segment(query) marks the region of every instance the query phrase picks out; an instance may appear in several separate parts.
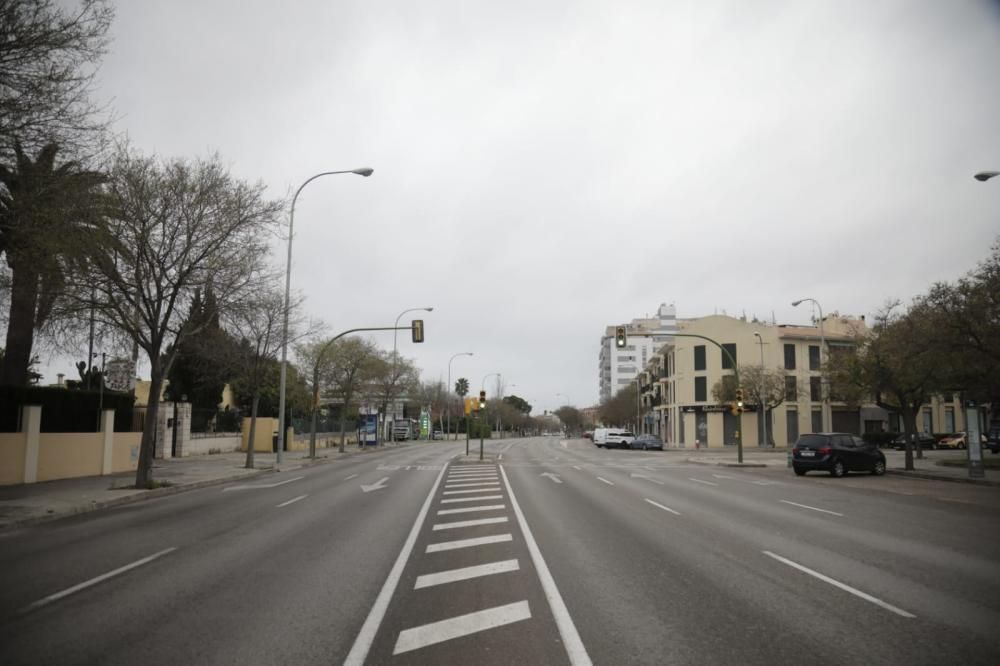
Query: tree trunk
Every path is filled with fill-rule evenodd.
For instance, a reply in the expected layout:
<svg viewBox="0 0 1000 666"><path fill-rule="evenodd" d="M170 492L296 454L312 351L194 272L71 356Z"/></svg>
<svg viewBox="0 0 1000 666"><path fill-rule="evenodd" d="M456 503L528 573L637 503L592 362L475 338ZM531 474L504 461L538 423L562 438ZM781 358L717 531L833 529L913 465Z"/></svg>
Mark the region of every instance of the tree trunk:
<svg viewBox="0 0 1000 666"><path fill-rule="evenodd" d="M145 421L142 436L135 484L136 488L147 488L152 481L152 464L155 452L155 441L162 383L162 369L158 360L152 362L150 387ZM159 353L150 357L158 359Z"/></svg>
<svg viewBox="0 0 1000 666"><path fill-rule="evenodd" d="M904 469L910 471L914 470L913 457L913 441L916 430L916 411L904 407L901 411L903 416L905 444L904 443L905 457Z"/></svg>
<svg viewBox="0 0 1000 666"><path fill-rule="evenodd" d="M0 374L0 384L4 385L23 386L28 384L38 293L39 277L37 272L23 267L12 268L12 276L9 318L6 337L4 360Z"/></svg>
<svg viewBox="0 0 1000 666"><path fill-rule="evenodd" d="M247 452L245 468L250 469L254 469L255 463L254 458L255 440L259 400L259 391L256 391L253 395L252 403L250 429L248 435Z"/></svg>
<svg viewBox="0 0 1000 666"><path fill-rule="evenodd" d="M340 426L339 424L340 433L339 452L344 454L345 450L345 438L346 434L344 429L346 420L346 403L344 407L341 411L340 418Z"/></svg>

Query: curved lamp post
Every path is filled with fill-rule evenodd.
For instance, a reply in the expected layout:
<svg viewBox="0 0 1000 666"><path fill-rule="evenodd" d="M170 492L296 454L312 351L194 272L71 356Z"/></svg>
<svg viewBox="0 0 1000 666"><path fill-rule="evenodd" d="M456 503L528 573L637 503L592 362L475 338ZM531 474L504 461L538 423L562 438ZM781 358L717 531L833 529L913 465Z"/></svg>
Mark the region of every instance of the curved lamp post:
<svg viewBox="0 0 1000 666"><path fill-rule="evenodd" d="M796 307L802 303L808 301L816 305L819 312L820 352L820 368L822 373L822 368L826 354L826 344L823 324L824 318L822 308L819 302L812 298L804 298L792 302L791 306ZM825 378L821 373L821 427L824 432L831 432L828 416L827 392L825 389Z"/></svg>
<svg viewBox="0 0 1000 666"><path fill-rule="evenodd" d="M276 460L277 465L281 463L285 436L285 406L287 355L288 321L289 315L290 278L295 205L298 197L304 187L314 180L324 176L350 173L366 177L372 175L374 169L365 167L350 170L321 172L312 176L302 183L296 191L293 197L290 210L289 232L283 312L283 327L279 390L279 421Z"/></svg>
<svg viewBox="0 0 1000 666"><path fill-rule="evenodd" d="M454 355L449 359L448 368L448 380L447 389L448 393L447 412L447 429L449 435L450 433L450 412L451 400L450 396L453 390L451 383L451 364L454 359L459 356L473 356L473 352L462 352ZM465 429L469 429L467 425ZM456 434L456 440L457 438L457 432Z"/></svg>

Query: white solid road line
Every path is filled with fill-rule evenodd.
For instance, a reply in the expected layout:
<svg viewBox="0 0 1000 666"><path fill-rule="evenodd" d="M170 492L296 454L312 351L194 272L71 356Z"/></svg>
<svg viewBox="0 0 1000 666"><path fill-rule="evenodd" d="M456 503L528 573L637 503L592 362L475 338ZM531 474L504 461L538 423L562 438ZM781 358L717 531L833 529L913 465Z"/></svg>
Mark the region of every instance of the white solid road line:
<svg viewBox="0 0 1000 666"><path fill-rule="evenodd" d="M425 551L427 553L432 553L479 546L512 541L512 536L509 532L505 534L488 536L437 543L428 545Z"/></svg>
<svg viewBox="0 0 1000 666"><path fill-rule="evenodd" d="M607 484L612 486L616 485L614 483L602 477L597 477L597 479Z"/></svg>
<svg viewBox="0 0 1000 666"><path fill-rule="evenodd" d="M449 583L520 570L518 559L511 559L502 561L450 570L418 576L414 586L415 590Z"/></svg>
<svg viewBox="0 0 1000 666"><path fill-rule="evenodd" d="M719 484L691 477L689 477L689 480L707 485L714 486L718 486Z"/></svg>
<svg viewBox="0 0 1000 666"><path fill-rule="evenodd" d="M496 492L501 488L480 488L482 489L460 490L445 490L442 495L467 494L473 493ZM492 484L495 485L500 485L498 484Z"/></svg>
<svg viewBox="0 0 1000 666"><path fill-rule="evenodd" d="M394 648L393 655L409 652L413 650L531 618L528 601L520 601L508 605L487 609L408 629L401 631Z"/></svg>
<svg viewBox="0 0 1000 666"><path fill-rule="evenodd" d="M91 579L36 601L21 609L18 613L25 613L36 609L95 585L103 581L153 561L176 550L176 547L170 547Z"/></svg>
<svg viewBox="0 0 1000 666"><path fill-rule="evenodd" d="M905 618L915 618L916 616L908 612L852 587L802 565L769 551L763 551L763 553L768 556L787 565L797 569L814 577L881 607Z"/></svg>
<svg viewBox="0 0 1000 666"><path fill-rule="evenodd" d="M841 517L845 516L844 514L811 506L798 503L786 500L779 500L780 502L799 507L825 513L830 514Z"/></svg>
<svg viewBox="0 0 1000 666"><path fill-rule="evenodd" d="M523 534L530 554L555 620L570 662L572 666L590 666L592 662L568 611L529 527L513 492L505 468L500 468L512 507Z"/></svg>
<svg viewBox="0 0 1000 666"><path fill-rule="evenodd" d="M443 504L448 503L459 503L486 500L502 499L503 495L491 495L459 498L443 499L439 502Z"/></svg>
<svg viewBox="0 0 1000 666"><path fill-rule="evenodd" d="M492 486L498 486L499 482L493 481L495 482L484 482L462 483L446 483L445 487L446 489L459 488L487 487Z"/></svg>
<svg viewBox="0 0 1000 666"><path fill-rule="evenodd" d="M447 468L445 465L439 473L416 518L410 532L361 629L345 661L345 666L362 666L370 650L373 641L386 612L389 603L394 593L434 497Z"/></svg>
<svg viewBox="0 0 1000 666"><path fill-rule="evenodd" d="M299 501L308 497L308 493L291 499L276 506L279 508L284 507Z"/></svg>
<svg viewBox="0 0 1000 666"><path fill-rule="evenodd" d="M727 476L728 475L713 474L713 477L721 479L732 479L735 477Z"/></svg>
<svg viewBox="0 0 1000 666"><path fill-rule="evenodd" d="M494 505L486 505L471 507L466 507L450 509L444 509L437 511L437 515L445 515L476 512L500 510L505 509L507 505L501 504Z"/></svg>
<svg viewBox="0 0 1000 666"><path fill-rule="evenodd" d="M646 502L661 509L676 515L680 516L681 514L677 511L670 508L652 500L647 498L643 498Z"/></svg>
<svg viewBox="0 0 1000 666"><path fill-rule="evenodd" d="M498 517L494 518L490 518L444 523L434 524L431 530L436 531L448 529L455 529L489 524L506 523L509 519L506 517Z"/></svg>

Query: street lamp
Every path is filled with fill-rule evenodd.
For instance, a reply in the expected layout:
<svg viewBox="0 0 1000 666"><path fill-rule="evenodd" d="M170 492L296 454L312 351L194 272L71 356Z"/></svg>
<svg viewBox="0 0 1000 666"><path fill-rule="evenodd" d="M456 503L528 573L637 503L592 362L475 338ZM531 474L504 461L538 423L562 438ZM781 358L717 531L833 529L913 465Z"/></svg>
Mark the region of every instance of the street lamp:
<svg viewBox="0 0 1000 666"><path fill-rule="evenodd" d="M350 173L366 177L373 174L373 168L364 167L350 170L321 172L312 176L302 183L294 194L291 205L290 212L286 275L283 309L283 326L279 392L279 420L276 459L276 464L280 464L282 460L282 452L284 447L285 429L285 404L288 330L290 287L290 277L292 258L292 250L294 215L297 199L304 187L314 180L323 176Z"/></svg>
<svg viewBox="0 0 1000 666"><path fill-rule="evenodd" d="M452 391L451 378L451 364L454 359L459 356L473 356L473 352L462 352L454 355L449 359L448 368L448 380L447 389L448 393L447 426L447 431L450 435L450 414L451 400L450 396ZM467 425L465 429L468 429ZM456 440L457 438L457 432L456 434Z"/></svg>
<svg viewBox="0 0 1000 666"><path fill-rule="evenodd" d="M820 352L820 368L822 373L822 368L826 354L826 347L824 329L823 325L824 319L822 308L819 302L812 298L804 298L792 302L791 304L794 308L806 301L812 302L817 308L819 312ZM821 373L821 427L824 432L831 432L828 416L827 393L825 389L825 378Z"/></svg>
<svg viewBox="0 0 1000 666"><path fill-rule="evenodd" d="M392 387L395 388L396 374L398 366L398 358L397 347L398 331L394 330L394 336L393 359ZM399 313L394 323L394 328L398 328L398 324L401 317L408 312L422 311L431 312L433 311L433 307L418 307L407 309ZM393 412L393 418L391 422L394 430L394 423L395 409ZM392 429L389 435L393 435Z"/></svg>
<svg viewBox="0 0 1000 666"><path fill-rule="evenodd" d="M979 181L984 182L999 175L1000 175L1000 172L996 171L984 171L978 173L974 175L974 178Z"/></svg>
<svg viewBox="0 0 1000 666"><path fill-rule="evenodd" d="M759 396L759 403L761 410L760 418L762 423L762 435L761 446L765 446L768 444L767 431L767 417L765 397L764 398L765 391L764 362L763 339L759 332L755 331L753 334L758 340L760 348L760 356L761 362Z"/></svg>

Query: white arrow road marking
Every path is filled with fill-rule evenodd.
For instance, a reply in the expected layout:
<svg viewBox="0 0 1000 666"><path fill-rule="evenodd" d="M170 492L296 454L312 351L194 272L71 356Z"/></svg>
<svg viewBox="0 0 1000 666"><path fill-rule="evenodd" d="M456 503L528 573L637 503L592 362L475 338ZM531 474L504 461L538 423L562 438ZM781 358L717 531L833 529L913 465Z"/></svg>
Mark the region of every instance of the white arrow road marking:
<svg viewBox="0 0 1000 666"><path fill-rule="evenodd" d="M555 474L550 472L541 473L540 476L547 477L558 484L562 483L561 479Z"/></svg>
<svg viewBox="0 0 1000 666"><path fill-rule="evenodd" d="M491 575L519 570L519 563L517 559L508 560L450 570L419 576L416 580L414 589L418 589Z"/></svg>
<svg viewBox="0 0 1000 666"><path fill-rule="evenodd" d="M394 655L407 652L446 641L532 618L528 601L520 601L511 604L478 611L401 631L394 648Z"/></svg>
<svg viewBox="0 0 1000 666"><path fill-rule="evenodd" d="M905 618L915 618L916 616L908 612L852 587L802 565L769 551L762 551L765 555L823 581L881 607Z"/></svg>
<svg viewBox="0 0 1000 666"><path fill-rule="evenodd" d="M641 478L652 482L661 485L665 485L665 482L655 479L646 475L642 474L631 473L629 477L636 478Z"/></svg>
<svg viewBox="0 0 1000 666"><path fill-rule="evenodd" d="M19 613L25 613L36 609L99 583L103 581L153 561L176 550L176 547L171 547L101 575L34 602L20 610Z"/></svg>
<svg viewBox="0 0 1000 666"><path fill-rule="evenodd" d="M302 495L277 505L277 508L281 508L289 505L299 501L309 496L307 495Z"/></svg>
<svg viewBox="0 0 1000 666"><path fill-rule="evenodd" d="M786 500L780 500L780 502L799 507L825 513L830 514L841 517L845 516L844 514L811 506L798 503Z"/></svg>
<svg viewBox="0 0 1000 666"><path fill-rule="evenodd" d="M270 484L262 484L246 485L230 486L223 489L223 492L235 490L254 489L261 489L272 488L287 484L304 478L304 476L300 476Z"/></svg>
<svg viewBox="0 0 1000 666"><path fill-rule="evenodd" d="M375 483L370 485L366 485L362 484L361 488L364 493L385 488L385 485L389 478L390 477L384 477Z"/></svg>
<svg viewBox="0 0 1000 666"><path fill-rule="evenodd" d="M661 509L676 515L681 515L680 513L672 509L650 499L644 498L646 502Z"/></svg>
<svg viewBox="0 0 1000 666"><path fill-rule="evenodd" d="M565 441L560 441L560 446L561 444L562 448L567 449L567 442Z"/></svg>
<svg viewBox="0 0 1000 666"><path fill-rule="evenodd" d="M573 468L579 471L582 471L580 467L576 465L572 465Z"/></svg>

